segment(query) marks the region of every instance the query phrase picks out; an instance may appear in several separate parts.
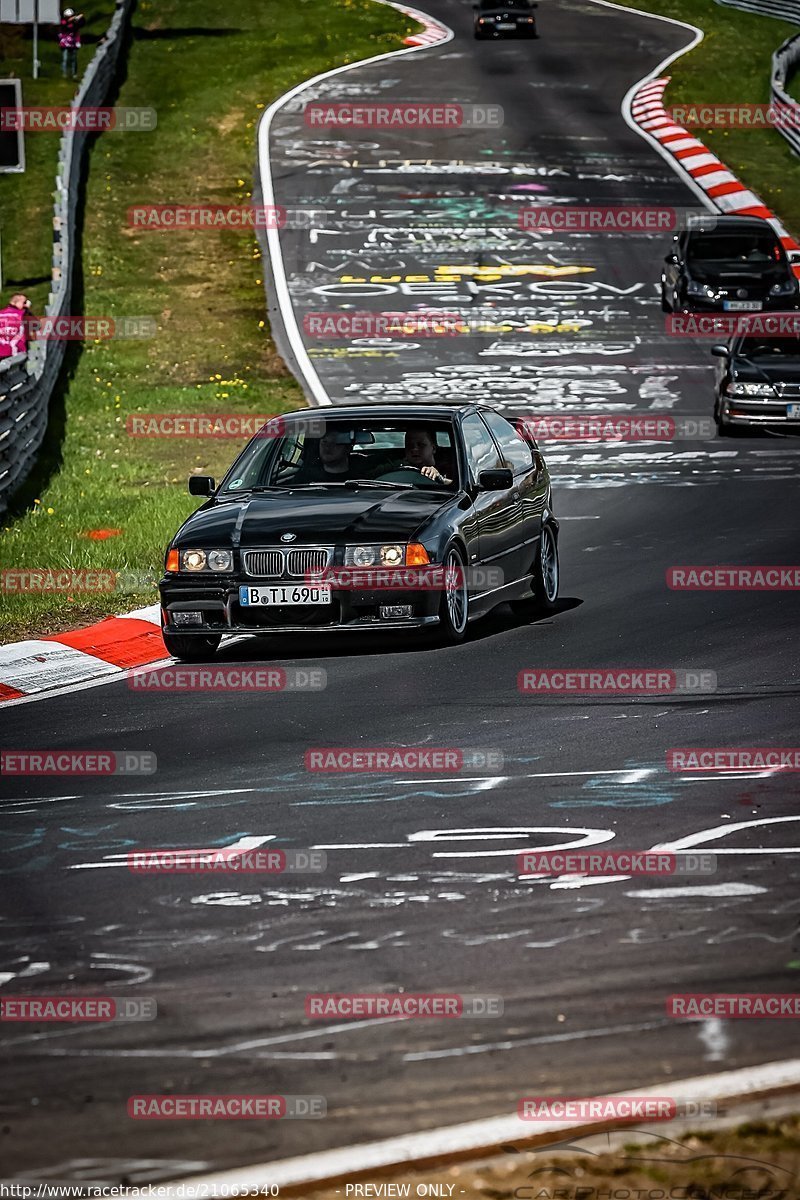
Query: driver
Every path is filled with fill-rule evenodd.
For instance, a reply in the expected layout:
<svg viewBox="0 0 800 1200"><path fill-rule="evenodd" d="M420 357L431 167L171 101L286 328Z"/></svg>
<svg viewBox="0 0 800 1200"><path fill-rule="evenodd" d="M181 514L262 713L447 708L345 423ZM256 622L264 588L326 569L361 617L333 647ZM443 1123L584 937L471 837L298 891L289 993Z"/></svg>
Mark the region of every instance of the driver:
<svg viewBox="0 0 800 1200"><path fill-rule="evenodd" d="M453 482L440 472L435 464L436 443L433 434L423 428L412 428L405 433L405 454L401 466L415 468L428 478L438 483L449 485Z"/></svg>

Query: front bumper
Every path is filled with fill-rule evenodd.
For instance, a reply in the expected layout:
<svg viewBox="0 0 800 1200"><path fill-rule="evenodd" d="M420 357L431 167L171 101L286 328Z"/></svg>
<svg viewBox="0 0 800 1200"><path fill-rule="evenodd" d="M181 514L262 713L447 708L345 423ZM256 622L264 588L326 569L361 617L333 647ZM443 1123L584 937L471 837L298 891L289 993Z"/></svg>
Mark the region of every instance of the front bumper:
<svg viewBox="0 0 800 1200"><path fill-rule="evenodd" d="M741 302L737 296L726 296L713 300L702 296L686 295L684 304L684 308L690 312L703 313L716 313L734 317L757 317L759 313L780 312L793 312L800 309L800 295L774 297L755 295L744 298L745 302L758 302L763 306L758 310L725 310L724 305L725 301Z"/></svg>
<svg viewBox="0 0 800 1200"><path fill-rule="evenodd" d="M162 627L167 633L199 636L237 634L361 631L422 628L438 624L440 591L377 590L348 590L333 588L331 604L266 608L241 606L239 602L239 584L253 585L254 579L190 580L168 576L159 583L162 612ZM379 612L380 606L412 606L412 616L400 618L382 618ZM202 625L175 625L174 615L183 612L202 612Z"/></svg>
<svg viewBox="0 0 800 1200"><path fill-rule="evenodd" d="M788 417L787 412L787 403L800 403L800 399L790 398L784 400L753 397L729 397L724 395L720 398L719 407L721 423L727 426L778 426L793 430L800 430L800 418Z"/></svg>

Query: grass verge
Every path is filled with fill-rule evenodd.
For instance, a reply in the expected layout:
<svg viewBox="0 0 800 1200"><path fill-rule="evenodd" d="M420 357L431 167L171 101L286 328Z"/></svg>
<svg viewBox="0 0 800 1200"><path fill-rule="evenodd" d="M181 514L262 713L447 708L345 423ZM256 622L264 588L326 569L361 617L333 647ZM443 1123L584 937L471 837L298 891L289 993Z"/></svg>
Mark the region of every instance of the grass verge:
<svg viewBox="0 0 800 1200"><path fill-rule="evenodd" d="M705 39L691 52L673 63L669 70L671 81L665 94L665 105L713 103L730 104L754 103L769 104L771 55L785 39L799 31L795 24L719 6L712 0L617 0L624 6L643 9L692 24L705 31ZM791 233L800 241L800 160L793 155L786 140L775 130L692 130L750 189L751 187L776 214Z"/></svg>
<svg viewBox="0 0 800 1200"><path fill-rule="evenodd" d="M604 1152L605 1137L580 1139L561 1153L548 1149L519 1152L510 1144L504 1157L477 1164L464 1164L422 1174L402 1171L379 1178L393 1189L383 1194L414 1196L424 1194L491 1200L666 1200L794 1200L800 1199L800 1117L793 1115L780 1120L749 1122L727 1130L704 1130L682 1135L639 1134L635 1143L623 1145L612 1153ZM341 1187L309 1191L306 1200L341 1200L345 1190ZM443 1189L437 1192L430 1187L435 1183ZM416 1191L422 1183L428 1190Z"/></svg>
<svg viewBox="0 0 800 1200"><path fill-rule="evenodd" d="M288 6L277 0L228 0L224 7L212 0L141 0L135 11L127 70L116 104L157 108L157 129L148 133L105 133L91 148L75 311L97 316L152 316L158 324L156 338L87 342L73 357L63 411L64 433L45 446L38 472L0 534L0 562L5 569L151 571L153 584L161 572L164 547L176 527L198 504L185 492L188 473L221 474L242 441L133 438L125 434L128 415L156 413L276 413L304 405L301 390L276 353L266 324L261 258L254 231L145 231L127 226L127 209L136 204L202 203L245 204L251 198L257 122L266 104L303 79L340 64L398 48L416 24L390 8L364 0L300 0ZM55 632L157 600L150 586L124 595L46 592L5 595L0 637L9 640Z"/></svg>

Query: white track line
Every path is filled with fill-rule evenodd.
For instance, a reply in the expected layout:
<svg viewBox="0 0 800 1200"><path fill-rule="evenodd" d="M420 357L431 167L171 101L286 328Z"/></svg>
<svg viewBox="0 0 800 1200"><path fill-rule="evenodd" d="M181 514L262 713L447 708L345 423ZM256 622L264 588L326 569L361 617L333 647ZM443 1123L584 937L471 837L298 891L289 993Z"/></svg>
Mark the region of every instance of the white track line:
<svg viewBox="0 0 800 1200"><path fill-rule="evenodd" d="M638 123L633 116L631 108L634 97L648 82L657 78L675 61L695 48L705 37L704 31L690 23L657 14L615 3L610 0L590 0L590 2L624 13L637 15L670 24L686 30L693 35L690 44L672 53L630 88L623 99L621 109L623 118L628 126L645 139L670 166L679 173L683 181L710 211L719 212L718 208L688 172L682 169L679 162L662 146L660 142Z"/></svg>
<svg viewBox="0 0 800 1200"><path fill-rule="evenodd" d="M223 1184L240 1190L261 1188L271 1184L283 1187L317 1186L358 1174L416 1167L421 1162L438 1164L475 1154L488 1155L510 1141L518 1145L528 1141L562 1141L587 1130L587 1126L555 1121L530 1123L513 1114L388 1139L271 1163L257 1164L250 1167L197 1176L180 1180L184 1184ZM800 1058L629 1090L612 1095L661 1096L668 1095L678 1103L711 1101L718 1104L735 1099L747 1099L773 1091L800 1087ZM601 1132L623 1123L592 1123L591 1132Z"/></svg>
<svg viewBox="0 0 800 1200"><path fill-rule="evenodd" d="M410 46L405 49L388 52L341 66L319 74L299 84L273 102L264 112L258 127L259 163L263 205L275 207L275 199L269 143L269 135L273 118L286 104L307 89L339 74L385 60L429 49L434 45L444 45L454 37L453 31L422 12L388 0L378 0L427 25L441 26L442 34L435 43ZM298 368L307 385L314 402L319 406L328 406L332 403L309 357L299 330L289 291L279 232L277 228L267 228L266 235L273 281L284 327Z"/></svg>

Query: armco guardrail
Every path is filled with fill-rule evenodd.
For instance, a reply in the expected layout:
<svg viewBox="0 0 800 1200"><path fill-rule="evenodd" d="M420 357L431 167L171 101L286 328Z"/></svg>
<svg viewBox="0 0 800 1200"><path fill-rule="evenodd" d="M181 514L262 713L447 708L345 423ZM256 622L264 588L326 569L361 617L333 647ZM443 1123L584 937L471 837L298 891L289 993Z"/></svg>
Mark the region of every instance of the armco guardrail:
<svg viewBox="0 0 800 1200"><path fill-rule="evenodd" d="M794 70L800 67L800 33L784 42L774 54L772 62L771 95L773 105L782 112L785 118L778 128L795 152L800 156L800 104L790 96L786 90L787 82ZM796 1L800 7L800 0Z"/></svg>
<svg viewBox="0 0 800 1200"><path fill-rule="evenodd" d="M800 24L800 0L716 0L717 4L728 7L738 8L755 14L769 16Z"/></svg>
<svg viewBox="0 0 800 1200"><path fill-rule="evenodd" d="M65 348L64 341L54 340L31 344L27 360L22 355L0 361L0 513L7 509L10 496L28 475L34 464L47 428L49 402L63 363ZM44 315L55 318L69 314L71 302L75 229L80 178L88 132L84 130L65 130L61 135L54 202L52 284ZM123 32L134 0L118 0L106 35L86 69L72 107L101 105L107 95L116 69L123 40Z"/></svg>

